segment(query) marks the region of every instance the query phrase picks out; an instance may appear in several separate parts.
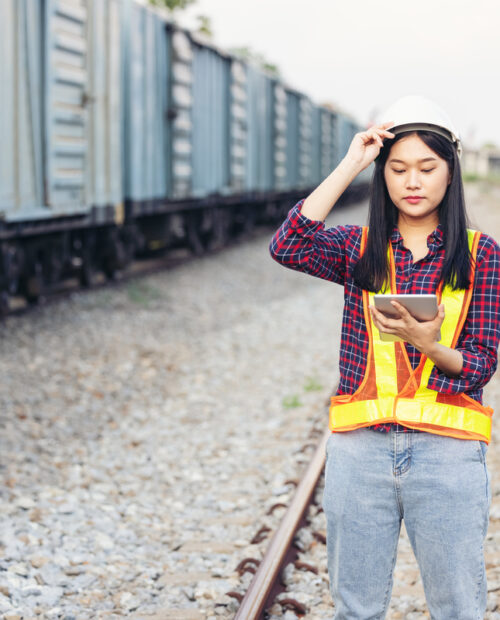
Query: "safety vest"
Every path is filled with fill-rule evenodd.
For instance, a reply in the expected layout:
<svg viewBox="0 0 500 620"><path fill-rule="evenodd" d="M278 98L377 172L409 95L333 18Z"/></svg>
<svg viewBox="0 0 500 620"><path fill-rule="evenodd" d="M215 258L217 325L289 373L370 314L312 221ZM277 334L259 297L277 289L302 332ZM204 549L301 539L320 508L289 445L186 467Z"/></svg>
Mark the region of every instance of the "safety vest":
<svg viewBox="0 0 500 620"><path fill-rule="evenodd" d="M426 387L434 364L423 353L417 368L412 370L404 342L387 342L380 339L379 331L372 322L369 306L373 304L373 293L363 289L363 305L365 322L369 339L369 347L366 371L363 380L354 394L332 396L329 414L329 428L335 432L347 431L380 423L398 423L408 427L442 435L465 439L483 440L489 443L491 432L491 418L493 410L480 404L465 393L453 394L443 394ZM445 316L441 329L441 344L451 348L455 347L467 316L473 290L475 263L480 232L468 230L468 240L473 262L469 289L453 291L448 285L437 290L438 302L445 304ZM390 293L397 293L394 254L389 243ZM363 227L360 252L362 256L366 245L367 228Z"/></svg>

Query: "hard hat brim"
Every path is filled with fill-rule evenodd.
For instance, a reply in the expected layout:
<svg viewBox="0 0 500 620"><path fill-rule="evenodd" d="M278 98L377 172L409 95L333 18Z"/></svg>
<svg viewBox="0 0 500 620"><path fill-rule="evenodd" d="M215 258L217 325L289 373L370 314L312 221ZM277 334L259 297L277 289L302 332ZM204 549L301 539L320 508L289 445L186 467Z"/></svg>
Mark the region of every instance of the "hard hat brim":
<svg viewBox="0 0 500 620"><path fill-rule="evenodd" d="M417 131L429 131L440 135L455 144L457 149L457 153L460 158L462 150L460 139L453 133L440 126L428 123L416 123L408 123L394 126L389 128L388 131L390 131L396 135L406 132Z"/></svg>

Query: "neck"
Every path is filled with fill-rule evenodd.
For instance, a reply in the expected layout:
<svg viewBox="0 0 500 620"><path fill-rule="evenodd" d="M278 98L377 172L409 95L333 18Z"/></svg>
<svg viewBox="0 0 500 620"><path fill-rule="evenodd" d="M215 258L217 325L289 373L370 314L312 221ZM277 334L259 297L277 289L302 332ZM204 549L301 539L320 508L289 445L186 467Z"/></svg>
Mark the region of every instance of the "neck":
<svg viewBox="0 0 500 620"><path fill-rule="evenodd" d="M419 238L423 239L427 239L428 235L432 233L439 224L439 220L437 213L429 214L429 216L425 218L419 218L417 219L409 217L405 214L400 213L398 217L398 228L403 239L411 238L415 239Z"/></svg>

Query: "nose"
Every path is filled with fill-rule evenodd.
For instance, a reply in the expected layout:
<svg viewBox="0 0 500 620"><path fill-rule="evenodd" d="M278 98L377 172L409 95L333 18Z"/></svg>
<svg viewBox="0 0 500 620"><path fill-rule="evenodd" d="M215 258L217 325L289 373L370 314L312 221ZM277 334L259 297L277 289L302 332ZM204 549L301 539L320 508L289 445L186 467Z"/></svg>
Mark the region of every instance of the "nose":
<svg viewBox="0 0 500 620"><path fill-rule="evenodd" d="M409 189L421 188L420 174L418 170L414 169L409 169L406 180L406 187Z"/></svg>

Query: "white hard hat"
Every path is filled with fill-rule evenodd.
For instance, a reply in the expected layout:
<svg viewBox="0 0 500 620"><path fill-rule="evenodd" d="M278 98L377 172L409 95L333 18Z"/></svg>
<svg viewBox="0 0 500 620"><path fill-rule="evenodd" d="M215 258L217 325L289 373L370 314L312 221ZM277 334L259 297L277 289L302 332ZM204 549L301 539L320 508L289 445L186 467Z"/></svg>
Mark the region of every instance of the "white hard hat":
<svg viewBox="0 0 500 620"><path fill-rule="evenodd" d="M391 105L380 117L379 122L393 121L394 125L388 130L396 134L407 131L418 130L427 130L441 135L456 144L458 156L461 155L462 149L460 137L452 122L447 114L442 108L432 101L424 97L416 95L409 95L401 98Z"/></svg>

